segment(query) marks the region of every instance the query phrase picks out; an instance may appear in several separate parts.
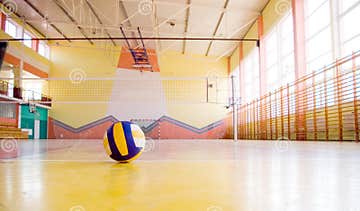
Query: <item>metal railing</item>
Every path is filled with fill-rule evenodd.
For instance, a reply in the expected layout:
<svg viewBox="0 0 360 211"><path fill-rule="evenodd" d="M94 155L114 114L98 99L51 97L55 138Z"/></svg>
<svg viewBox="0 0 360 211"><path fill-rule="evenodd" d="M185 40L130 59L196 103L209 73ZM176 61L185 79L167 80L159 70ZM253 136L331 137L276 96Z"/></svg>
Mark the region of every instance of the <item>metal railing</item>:
<svg viewBox="0 0 360 211"><path fill-rule="evenodd" d="M240 106L238 110L238 128L239 138L244 139L252 139L271 140L282 139L305 140L340 140L359 141L359 116L360 70L360 66L355 63L360 63L360 50L350 56L339 59L335 62L321 69L303 77L278 89L250 102Z"/></svg>
<svg viewBox="0 0 360 211"><path fill-rule="evenodd" d="M29 102L36 102L51 107L51 103L52 99L48 96L37 92L32 90L28 90L21 88L15 88L14 85L4 80L0 80L0 94L5 95L9 97L13 97L15 98L22 99Z"/></svg>

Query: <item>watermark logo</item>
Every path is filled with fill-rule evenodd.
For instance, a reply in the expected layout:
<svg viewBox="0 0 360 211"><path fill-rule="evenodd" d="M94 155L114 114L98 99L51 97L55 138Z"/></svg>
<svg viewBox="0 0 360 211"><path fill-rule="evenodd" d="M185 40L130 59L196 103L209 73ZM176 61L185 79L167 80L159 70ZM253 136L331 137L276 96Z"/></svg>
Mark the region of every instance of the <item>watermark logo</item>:
<svg viewBox="0 0 360 211"><path fill-rule="evenodd" d="M79 205L77 205L72 207L68 210L71 211L86 211L86 210L83 206Z"/></svg>
<svg viewBox="0 0 360 211"><path fill-rule="evenodd" d="M278 138L275 142L275 150L278 152L285 152L289 150L290 140L286 137L282 137Z"/></svg>
<svg viewBox="0 0 360 211"><path fill-rule="evenodd" d="M7 153L12 152L17 150L18 146L17 140L13 138L5 138L0 141L1 142L0 145L1 150Z"/></svg>
<svg viewBox="0 0 360 211"><path fill-rule="evenodd" d="M282 15L289 11L291 8L291 1L287 0L281 0L277 2L275 6L275 10L278 15Z"/></svg>
<svg viewBox="0 0 360 211"><path fill-rule="evenodd" d="M71 83L75 84L79 84L83 82L86 78L87 77L86 74L84 70L80 68L76 68L74 69L70 72L69 77L71 81Z"/></svg>
<svg viewBox="0 0 360 211"><path fill-rule="evenodd" d="M5 0L3 3L3 4L6 9L7 10L3 12L7 15L10 15L17 12L17 8L18 8L16 3L12 0Z"/></svg>
<svg viewBox="0 0 360 211"><path fill-rule="evenodd" d="M147 136L144 149L144 152L147 152L154 151L155 147L155 142L152 138L148 138Z"/></svg>
<svg viewBox="0 0 360 211"><path fill-rule="evenodd" d="M139 2L138 7L138 12L141 14L147 16L145 15L150 15L152 13L153 7L151 0L143 0Z"/></svg>
<svg viewBox="0 0 360 211"><path fill-rule="evenodd" d="M223 211L223 209L221 207L212 205L213 206L209 206L206 210L207 211Z"/></svg>

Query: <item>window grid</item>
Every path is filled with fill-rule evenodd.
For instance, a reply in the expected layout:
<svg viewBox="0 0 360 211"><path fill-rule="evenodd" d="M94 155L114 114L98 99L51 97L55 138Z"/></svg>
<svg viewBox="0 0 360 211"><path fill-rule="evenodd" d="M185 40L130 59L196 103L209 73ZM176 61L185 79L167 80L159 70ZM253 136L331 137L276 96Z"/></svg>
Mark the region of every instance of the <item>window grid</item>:
<svg viewBox="0 0 360 211"><path fill-rule="evenodd" d="M260 96L260 90L259 86L260 82L259 67L259 60L258 49L254 48L244 59L242 63L243 68L242 68L245 73L245 86L246 94L244 97L244 102L249 102L254 99L255 99Z"/></svg>
<svg viewBox="0 0 360 211"><path fill-rule="evenodd" d="M31 39L33 36L21 26L12 21L13 20L6 19L5 24L5 32L11 36L11 37L18 38ZM38 53L48 59L50 59L50 48L44 41L40 41L39 44L37 51L37 53ZM26 46L30 48L34 47L31 45L33 45L31 40L24 40L23 43Z"/></svg>
<svg viewBox="0 0 360 211"><path fill-rule="evenodd" d="M32 41L30 40L24 40L23 42L25 46L30 47L28 48L32 48ZM31 39L32 37L29 33L25 32L24 33L24 37L23 35L24 39Z"/></svg>
<svg viewBox="0 0 360 211"><path fill-rule="evenodd" d="M285 15L269 34L265 38L267 60L266 69L266 73L267 77L266 82L266 87L267 91L271 91L280 87L291 81L295 78L294 65L294 51L293 28L292 13L290 10L287 15Z"/></svg>
<svg viewBox="0 0 360 211"><path fill-rule="evenodd" d="M346 2L340 0L339 4L336 4L340 7L338 8L339 14L334 14L339 25L340 31L340 46L337 47L340 48L341 56L345 56L350 54L354 51L360 50L360 30L358 30L357 23L360 18L360 0L350 0Z"/></svg>
<svg viewBox="0 0 360 211"><path fill-rule="evenodd" d="M325 65L332 62L334 57L334 45L332 37L332 33L333 23L329 20L331 20L331 11L330 0L326 0L319 4L317 8L311 12L310 11L311 5L316 3L316 1L310 0L306 0L305 5L305 11L310 13L306 15L305 23L306 33L305 31L306 41L306 58L307 68L306 73L310 74L314 71L321 68Z"/></svg>
<svg viewBox="0 0 360 211"><path fill-rule="evenodd" d="M5 25L5 32L11 36L15 38L16 36L17 38L17 28L16 24L15 24L12 22L8 20L6 20Z"/></svg>

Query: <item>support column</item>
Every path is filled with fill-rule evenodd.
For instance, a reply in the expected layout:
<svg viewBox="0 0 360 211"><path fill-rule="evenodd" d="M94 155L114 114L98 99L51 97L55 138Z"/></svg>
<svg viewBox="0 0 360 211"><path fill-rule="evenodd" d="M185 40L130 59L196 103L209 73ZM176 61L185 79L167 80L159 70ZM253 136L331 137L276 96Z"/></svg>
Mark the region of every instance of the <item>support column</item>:
<svg viewBox="0 0 360 211"><path fill-rule="evenodd" d="M263 18L264 17L260 16L257 21L258 25L258 35L259 43L258 41L259 55L259 77L260 84L259 82L260 90L260 97L264 96L266 93L266 54L264 38L264 31ZM267 127L266 110L266 104L265 102L264 104L262 100L260 100L260 119L259 117L260 125L260 139L264 139L263 140L267 139L267 131L266 125Z"/></svg>
<svg viewBox="0 0 360 211"><path fill-rule="evenodd" d="M23 64L23 60L20 60L20 64L19 66L15 66L13 70L14 80L14 90L13 94L15 98L21 99L23 98L22 93L22 82L21 80L22 76Z"/></svg>
<svg viewBox="0 0 360 211"><path fill-rule="evenodd" d="M247 120L245 115L246 111L245 107L243 106L241 106L245 103L244 101L246 93L245 90L246 89L245 84L245 74L243 66L242 68L243 56L243 44L244 43L240 42L239 47L239 65L238 69L239 73L239 95L240 113L242 114L239 119L240 121L240 125L242 126L240 132L240 138L246 138L246 128Z"/></svg>
<svg viewBox="0 0 360 211"><path fill-rule="evenodd" d="M32 49L37 52L38 52L39 45L39 41L37 40L33 40L32 43Z"/></svg>
<svg viewBox="0 0 360 211"><path fill-rule="evenodd" d="M294 44L295 66L295 81L306 75L306 59L305 44L306 46L305 37L305 25L304 4L304 0L292 0L293 23L294 29ZM306 87L304 82L300 82L302 83L297 84L295 90L296 94L294 96L299 95L304 97L296 97L296 109L295 122L296 140L306 140L306 95L304 92Z"/></svg>
<svg viewBox="0 0 360 211"><path fill-rule="evenodd" d="M237 122L238 114L238 109L237 104L235 84L235 76L231 76L232 92L232 99L233 117L233 138L235 142L238 140L238 126Z"/></svg>
<svg viewBox="0 0 360 211"><path fill-rule="evenodd" d="M231 57L227 57L227 69L228 75L231 75Z"/></svg>
<svg viewBox="0 0 360 211"><path fill-rule="evenodd" d="M0 19L1 17L0 26L2 31L5 31L5 29L6 15L4 13L0 13Z"/></svg>
<svg viewBox="0 0 360 211"><path fill-rule="evenodd" d="M259 45L259 67L260 85L259 83L260 89L260 96L262 96L266 94L266 54L264 36L264 31L263 18L261 15L258 19L257 24L258 22L258 33Z"/></svg>
<svg viewBox="0 0 360 211"><path fill-rule="evenodd" d="M240 96L240 102L241 104L245 103L244 101L246 93L245 80L245 74L243 66L242 68L243 56L243 42L240 42L239 47L239 78Z"/></svg>

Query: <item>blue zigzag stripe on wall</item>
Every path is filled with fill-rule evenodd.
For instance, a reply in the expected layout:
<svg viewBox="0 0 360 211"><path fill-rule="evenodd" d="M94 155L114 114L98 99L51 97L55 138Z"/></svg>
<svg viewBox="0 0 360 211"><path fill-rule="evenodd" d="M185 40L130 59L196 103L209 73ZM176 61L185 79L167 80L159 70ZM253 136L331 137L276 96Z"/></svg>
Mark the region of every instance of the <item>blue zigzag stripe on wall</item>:
<svg viewBox="0 0 360 211"><path fill-rule="evenodd" d="M152 129L160 124L161 124L161 122L167 121L173 124L183 128L191 131L195 133L201 134L209 131L223 124L223 120L220 120L216 122L210 124L202 128L198 128L172 118L167 116L163 116L157 121L155 121L147 127L143 128L146 133L152 130Z"/></svg>
<svg viewBox="0 0 360 211"><path fill-rule="evenodd" d="M160 122L164 122L166 121L171 123L182 128L189 130L195 133L201 134L209 131L224 124L224 120L220 120L201 128L198 128L172 118L167 116L162 116L159 120L155 121L148 126L143 128L143 129L145 133L149 132L162 123ZM73 127L55 119L53 119L54 126L55 125L61 127L65 129L74 133L80 133L86 130L88 130L99 125L110 121L114 123L119 121L118 119L113 116L108 116L90 123L80 127L76 128Z"/></svg>
<svg viewBox="0 0 360 211"><path fill-rule="evenodd" d="M78 128L75 128L62 122L55 119L53 119L54 125L56 125L74 133L79 133L97 126L97 125L105 123L110 121L114 123L120 121L115 118L116 117L111 116L107 116L107 117L100 119L85 125Z"/></svg>

